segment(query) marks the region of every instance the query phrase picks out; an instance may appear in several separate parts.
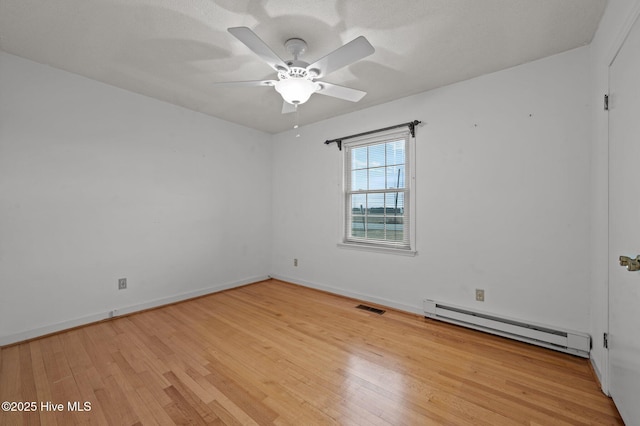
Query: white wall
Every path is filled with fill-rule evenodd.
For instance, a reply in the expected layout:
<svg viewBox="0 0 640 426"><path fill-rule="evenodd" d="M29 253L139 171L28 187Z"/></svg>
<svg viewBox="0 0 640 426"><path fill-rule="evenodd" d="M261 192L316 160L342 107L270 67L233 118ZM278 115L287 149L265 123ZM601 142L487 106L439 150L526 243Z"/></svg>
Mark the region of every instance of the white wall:
<svg viewBox="0 0 640 426"><path fill-rule="evenodd" d="M302 128L300 139L287 131L274 138L273 274L287 280L421 313L425 297L523 319L588 332L589 285L590 105L588 69L590 48L584 47L572 51ZM417 257L408 257L338 249L340 231L341 154L334 145L326 146L324 140L417 119L425 123L417 132ZM486 290L486 302L476 302L473 292L478 287ZM292 258L299 258L299 266L294 268Z"/></svg>
<svg viewBox="0 0 640 426"><path fill-rule="evenodd" d="M591 354L592 362L599 377L604 391L608 392L607 371L607 352L603 348L602 336L608 329L608 267L611 262L615 262L615 253L608 254L608 115L603 109L603 95L608 92L608 78L609 66L615 54L620 47L629 28L640 7L640 0L609 0L607 8L591 45L591 96L595 101L592 108L592 168L591 185L592 191L590 208L592 212L591 235L591 276L590 331L594 338L594 344Z"/></svg>
<svg viewBox="0 0 640 426"><path fill-rule="evenodd" d="M261 279L269 274L271 223L271 136L0 52L0 345L106 317L115 308L122 313ZM117 278L128 277L128 290L117 291Z"/></svg>

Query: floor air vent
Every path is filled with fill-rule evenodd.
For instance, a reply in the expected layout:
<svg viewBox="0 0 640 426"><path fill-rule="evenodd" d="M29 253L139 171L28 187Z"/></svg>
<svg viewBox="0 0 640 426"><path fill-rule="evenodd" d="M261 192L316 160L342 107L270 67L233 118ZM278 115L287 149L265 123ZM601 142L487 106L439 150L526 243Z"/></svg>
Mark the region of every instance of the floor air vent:
<svg viewBox="0 0 640 426"><path fill-rule="evenodd" d="M385 310L380 309L365 305L359 304L361 305L356 306L357 309L365 310L368 311L381 315L386 312L385 311Z"/></svg>
<svg viewBox="0 0 640 426"><path fill-rule="evenodd" d="M424 302L424 312L426 317L451 323L537 345L583 357L588 358L591 346L591 340L588 334L569 330L553 328L549 326L525 322L510 318L500 317L487 313L442 303L427 298Z"/></svg>

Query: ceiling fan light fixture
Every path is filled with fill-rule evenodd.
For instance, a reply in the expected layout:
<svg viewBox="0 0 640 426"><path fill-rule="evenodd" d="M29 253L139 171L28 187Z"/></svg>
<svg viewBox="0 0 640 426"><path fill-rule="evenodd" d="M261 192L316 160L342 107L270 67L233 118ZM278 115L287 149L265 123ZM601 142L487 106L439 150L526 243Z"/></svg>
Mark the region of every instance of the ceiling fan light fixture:
<svg viewBox="0 0 640 426"><path fill-rule="evenodd" d="M278 93L280 93L283 99L290 104L297 105L305 103L309 99L311 95L319 89L319 85L316 83L306 78L287 78L279 80L275 84L275 88Z"/></svg>

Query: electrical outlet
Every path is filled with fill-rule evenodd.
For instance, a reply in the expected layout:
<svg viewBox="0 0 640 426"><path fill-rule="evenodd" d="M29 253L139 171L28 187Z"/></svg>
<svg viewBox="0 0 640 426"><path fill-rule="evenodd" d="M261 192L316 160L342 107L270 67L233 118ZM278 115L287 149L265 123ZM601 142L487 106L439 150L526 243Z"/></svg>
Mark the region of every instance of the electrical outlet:
<svg viewBox="0 0 640 426"><path fill-rule="evenodd" d="M294 258L294 263L293 261L294 267L296 267L298 266L298 259L296 258Z"/></svg>
<svg viewBox="0 0 640 426"><path fill-rule="evenodd" d="M479 301L484 302L485 294L485 293L484 289L476 289L475 292L476 297L476 301Z"/></svg>
<svg viewBox="0 0 640 426"><path fill-rule="evenodd" d="M126 289L127 287L127 279L125 278L122 278L118 279L118 289L121 290Z"/></svg>

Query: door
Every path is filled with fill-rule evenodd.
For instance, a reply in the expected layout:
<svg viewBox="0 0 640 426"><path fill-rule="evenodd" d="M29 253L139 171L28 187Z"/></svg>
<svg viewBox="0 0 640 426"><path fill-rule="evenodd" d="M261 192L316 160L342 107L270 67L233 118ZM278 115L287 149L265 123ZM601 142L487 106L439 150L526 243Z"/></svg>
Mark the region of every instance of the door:
<svg viewBox="0 0 640 426"><path fill-rule="evenodd" d="M628 426L640 424L640 271L636 271L634 259L640 254L640 21L636 21L609 70L609 258L609 391L623 419ZM631 261L622 260L630 266L620 266L620 256L627 256Z"/></svg>

